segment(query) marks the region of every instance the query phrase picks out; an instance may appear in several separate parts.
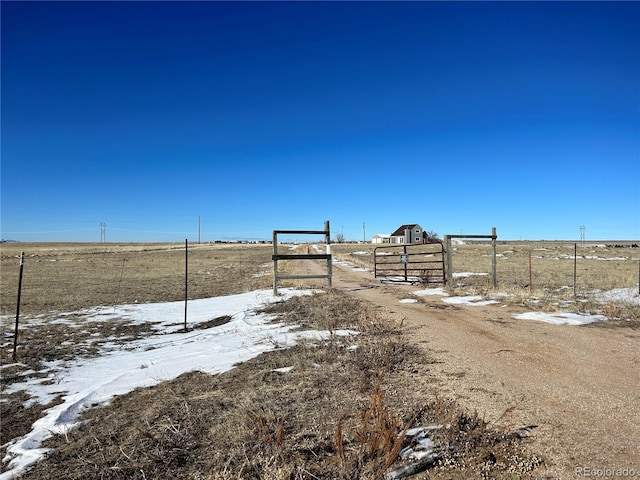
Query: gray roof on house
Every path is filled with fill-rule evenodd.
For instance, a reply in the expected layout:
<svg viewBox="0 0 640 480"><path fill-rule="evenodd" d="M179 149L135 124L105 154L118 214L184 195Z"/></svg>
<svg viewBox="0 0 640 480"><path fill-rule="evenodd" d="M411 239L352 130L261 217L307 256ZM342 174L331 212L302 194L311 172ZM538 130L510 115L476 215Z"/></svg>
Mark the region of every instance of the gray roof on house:
<svg viewBox="0 0 640 480"><path fill-rule="evenodd" d="M391 236L404 236L404 233L406 229L412 230L414 228L420 225L418 224L406 224L401 226L396 230L396 231L391 234Z"/></svg>

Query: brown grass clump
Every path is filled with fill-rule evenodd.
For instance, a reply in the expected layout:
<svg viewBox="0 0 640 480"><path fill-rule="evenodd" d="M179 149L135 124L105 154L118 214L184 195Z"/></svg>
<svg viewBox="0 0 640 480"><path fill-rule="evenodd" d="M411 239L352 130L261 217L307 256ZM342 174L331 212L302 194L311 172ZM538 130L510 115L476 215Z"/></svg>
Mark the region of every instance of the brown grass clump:
<svg viewBox="0 0 640 480"><path fill-rule="evenodd" d="M363 410L351 432L350 438L346 440L343 431L344 415L337 421L334 443L337 458L344 476L349 479L364 475L373 478L382 478L386 472L396 460L406 437L406 432L415 418L407 422L403 422L391 408L384 403L385 394L380 380L371 394L369 402Z"/></svg>
<svg viewBox="0 0 640 480"><path fill-rule="evenodd" d="M589 326L592 326L601 328L605 326L627 327L636 330L640 329L640 305L635 304L612 302L608 302L602 306L602 314L608 318L608 322L595 322Z"/></svg>
<svg viewBox="0 0 640 480"><path fill-rule="evenodd" d="M300 296L294 297L284 302L275 303L264 308L262 312L270 314L278 314L278 321L297 324L302 328L318 328L326 330L347 329L357 329L362 332L369 333L398 333L402 322L386 312L372 305L363 303L355 298L337 290L328 290L330 291L310 296Z"/></svg>
<svg viewBox="0 0 640 480"><path fill-rule="evenodd" d="M399 450L406 445L404 433L412 425L444 425L433 436L439 450L439 463L430 470L428 478L453 478L462 475L468 478L483 478L484 472L496 478L517 467L517 458L535 463L526 451L525 438L509 431L493 429L477 416L467 414L452 402L434 396L426 380L430 360L426 352L404 343L399 320L336 291L323 294L296 298L271 307L283 320L304 321L306 328L353 328L362 333L351 337L332 337L325 341L307 341L289 349L279 349L252 359L223 374L212 376L197 372L186 373L177 379L115 398L109 405L87 410L80 427L48 441L45 446L54 448L47 458L24 476L25 480L56 479L138 479L161 478L190 479L381 479L388 468L396 464ZM279 373L276 368L294 366L288 373ZM530 477L529 471L518 470L523 478Z"/></svg>

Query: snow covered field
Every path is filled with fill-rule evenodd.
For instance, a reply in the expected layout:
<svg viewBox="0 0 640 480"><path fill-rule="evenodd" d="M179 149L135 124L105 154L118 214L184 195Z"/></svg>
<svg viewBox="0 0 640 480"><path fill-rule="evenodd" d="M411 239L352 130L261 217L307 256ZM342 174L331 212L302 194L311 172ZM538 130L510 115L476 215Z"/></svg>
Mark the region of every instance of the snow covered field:
<svg viewBox="0 0 640 480"><path fill-rule="evenodd" d="M55 434L64 433L75 426L82 411L87 408L110 401L114 396L128 393L137 388L151 386L177 377L183 373L195 370L213 374L223 372L242 362L268 351L292 345L301 338L327 338L331 333L327 331L292 331L296 326L273 323L273 316L254 312L274 301L280 301L295 295L312 294L311 290L298 290L282 289L280 297L274 297L270 289L235 295L190 301L188 309L188 331L184 332L184 302L177 302L101 307L79 312L89 322L116 321L130 323L153 322L156 333L147 338L123 344L115 341L106 345L99 357L65 362L60 361L47 363L46 377L35 378L11 384L4 393L26 390L33 397L29 402L47 403L62 394L63 402L45 411L45 415L34 423L30 433L11 442L5 462L9 462L9 470L0 475L0 480L8 480L39 460L47 451L41 447L42 442ZM227 315L231 321L212 328L196 329L196 325ZM333 335L348 335L357 333L348 331L331 331ZM69 321L62 317L59 322ZM13 366L8 364L3 369Z"/></svg>

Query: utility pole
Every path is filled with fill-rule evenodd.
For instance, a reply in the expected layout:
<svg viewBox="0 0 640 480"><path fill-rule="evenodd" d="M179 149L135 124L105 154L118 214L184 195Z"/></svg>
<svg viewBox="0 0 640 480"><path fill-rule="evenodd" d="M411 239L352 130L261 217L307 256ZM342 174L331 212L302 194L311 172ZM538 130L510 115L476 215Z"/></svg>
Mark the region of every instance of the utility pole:
<svg viewBox="0 0 640 480"><path fill-rule="evenodd" d="M200 218L200 214L198 217L198 244L200 244L200 225L201 227Z"/></svg>
<svg viewBox="0 0 640 480"><path fill-rule="evenodd" d="M363 222L363 243L366 243L366 235L365 222Z"/></svg>
<svg viewBox="0 0 640 480"><path fill-rule="evenodd" d="M106 241L106 224L103 222L100 223L101 231L100 243L105 243Z"/></svg>

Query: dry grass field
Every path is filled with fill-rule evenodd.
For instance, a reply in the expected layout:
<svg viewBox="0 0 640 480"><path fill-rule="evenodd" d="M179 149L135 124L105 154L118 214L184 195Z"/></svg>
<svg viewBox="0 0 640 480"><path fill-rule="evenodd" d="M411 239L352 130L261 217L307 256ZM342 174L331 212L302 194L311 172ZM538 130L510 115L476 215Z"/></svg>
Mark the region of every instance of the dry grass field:
<svg viewBox="0 0 640 480"><path fill-rule="evenodd" d="M450 292L458 294L481 294L489 298L499 298L501 302L544 311L564 310L577 312L602 313L613 319L624 318L631 319L640 326L640 312L637 306L615 304L598 299L598 293L621 289L631 289L637 292L640 279L640 248L619 248L590 244L577 246L575 268L575 295L574 290L574 243L544 242L509 243L497 245L497 288L493 288L491 279L492 249L489 244L470 244L454 245L452 257L454 281L447 287ZM332 252L341 258L353 263L373 270L373 252L376 246L369 244L338 244L332 246Z"/></svg>
<svg viewBox="0 0 640 480"><path fill-rule="evenodd" d="M18 282L20 252L25 251L25 258L21 309L26 314L43 314L53 311L71 311L92 306L179 300L184 299L185 277L185 246L178 244L40 244L9 243L1 246L2 298L0 311L2 315L15 314ZM271 245L208 244L189 246L188 261L189 299L233 294L267 287L272 284L271 267Z"/></svg>
<svg viewBox="0 0 640 480"><path fill-rule="evenodd" d="M23 477L27 479L81 479L168 478L203 479L380 479L396 460L406 428L418 425L446 425L433 438L441 446L440 457L425 475L411 478L535 478L544 460L532 449L527 426L510 424L509 412L491 421L441 396L436 385L423 391L415 388L414 377L428 378L432 359L403 340L401 317L335 290L308 297L297 297L270 308L281 322L304 323L304 328L351 328L361 332L355 352L334 339L264 354L216 377L192 371L172 381L116 398L111 404L86 411L80 427L46 442L52 453ZM58 312L69 312L93 306L184 300L185 245L133 244L4 244L1 250L3 337L12 333L18 281L18 254L26 251L21 316L25 324L37 320L21 333L20 362L2 371L2 433L0 456L5 454L7 441L25 434L48 405L28 404L25 392L5 395L6 386L26 376L37 376L42 362L99 355L100 340L87 350L83 339L114 334L102 323L83 329L46 322ZM578 249L578 300L573 295L573 246L499 245L498 292L510 293L514 302L550 307L560 302L578 309L591 308L580 302L591 290L638 287L638 249L588 248ZM209 244L189 246L189 299L238 293L272 286L271 245ZM488 245L458 245L454 255L454 271L482 273L491 269ZM334 256L371 268L371 244L333 244ZM450 289L495 294L485 276L458 277ZM146 335L145 326L122 326L123 343ZM3 366L11 363L11 342L4 343L0 352ZM294 375L278 375L273 368L295 364ZM528 252L532 252L533 284L529 289ZM621 316L638 315L637 306L630 312L609 312ZM294 268L283 261L282 268Z"/></svg>
<svg viewBox="0 0 640 480"><path fill-rule="evenodd" d="M539 242L497 244L497 266L498 290L517 288L528 289L530 284L529 267L529 253L531 255L532 288L542 290L547 289L551 290L570 287L573 293L574 257L574 243ZM590 245L577 246L577 290L581 292L619 288L638 287L640 248L620 248ZM457 279L454 284L487 289L491 286L489 274L491 270L492 250L490 244L462 244L453 246L453 267L454 273L470 272L487 275ZM332 252L369 268L373 268L373 251L377 245L367 244L332 244Z"/></svg>
<svg viewBox="0 0 640 480"><path fill-rule="evenodd" d="M179 300L184 299L185 277L185 247L179 244L41 244L7 243L0 248L1 296L0 315L15 315L18 280L18 256L25 251L25 261L21 309L27 316L55 311L70 311L92 306ZM608 291L613 289L638 287L640 248L577 247L576 294L574 298L574 245L549 243L512 243L498 246L497 271L498 288L494 291L491 285L491 246L483 244L453 246L453 274L473 273L478 275L455 277L453 285L447 286L453 291L489 294L498 292L509 293L506 301L555 307L558 302L570 302L579 298L583 306L594 291ZM238 293L272 286L272 246L265 244L204 244L189 246L188 269L189 298L194 299ZM336 257L373 269L373 244L332 244L332 252ZM280 272L293 267L289 262L280 262ZM531 254L531 277L528 265ZM296 285L295 281L283 284Z"/></svg>

